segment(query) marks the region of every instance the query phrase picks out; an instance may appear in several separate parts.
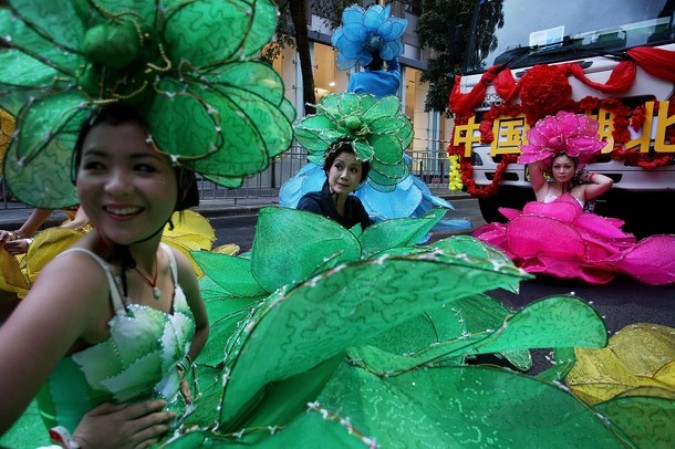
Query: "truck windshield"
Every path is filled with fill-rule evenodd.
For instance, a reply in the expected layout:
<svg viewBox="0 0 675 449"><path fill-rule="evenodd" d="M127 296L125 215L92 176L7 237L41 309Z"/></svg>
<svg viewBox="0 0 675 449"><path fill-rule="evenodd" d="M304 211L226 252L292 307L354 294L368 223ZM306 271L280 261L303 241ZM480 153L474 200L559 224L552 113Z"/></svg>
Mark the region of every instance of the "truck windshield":
<svg viewBox="0 0 675 449"><path fill-rule="evenodd" d="M464 74L480 73L495 64L506 64L512 68L589 57L593 55L619 53L628 48L646 45L659 45L675 41L673 13L675 0L604 0L600 1L574 0L543 1L539 0L478 0L473 21Z"/></svg>

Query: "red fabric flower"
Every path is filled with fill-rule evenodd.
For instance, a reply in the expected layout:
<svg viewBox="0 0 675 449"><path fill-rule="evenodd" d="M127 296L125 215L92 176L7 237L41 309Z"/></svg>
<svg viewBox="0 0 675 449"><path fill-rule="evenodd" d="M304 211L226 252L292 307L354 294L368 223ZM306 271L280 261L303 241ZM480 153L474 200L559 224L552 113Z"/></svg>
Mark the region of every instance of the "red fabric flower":
<svg viewBox="0 0 675 449"><path fill-rule="evenodd" d="M631 127L636 131L640 130L643 126L645 119L645 108L644 104L639 106L634 109L633 114L631 121Z"/></svg>
<svg viewBox="0 0 675 449"><path fill-rule="evenodd" d="M572 88L569 83L567 78L562 69L557 66L541 65L535 65L532 69L528 70L522 77L520 84L521 88L520 91L521 103L530 123L535 121L548 115L553 115L562 109L570 103L572 96Z"/></svg>
<svg viewBox="0 0 675 449"><path fill-rule="evenodd" d="M599 100L597 97L587 96L582 99L579 103L579 109L583 111L591 111L597 109L599 104Z"/></svg>

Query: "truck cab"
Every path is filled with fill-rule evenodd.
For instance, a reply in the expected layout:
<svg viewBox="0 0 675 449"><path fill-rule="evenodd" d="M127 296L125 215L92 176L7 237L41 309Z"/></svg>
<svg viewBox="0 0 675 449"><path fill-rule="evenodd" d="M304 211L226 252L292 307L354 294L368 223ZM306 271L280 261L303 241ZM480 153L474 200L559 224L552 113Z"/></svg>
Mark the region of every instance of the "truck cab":
<svg viewBox="0 0 675 449"><path fill-rule="evenodd" d="M675 233L675 222L668 210L675 202L675 101L672 97L675 77L675 1L611 0L592 2L585 0L562 0L554 2L535 0L478 0L476 4L463 75L457 78L450 105L456 120L449 152L461 157L464 188L478 199L485 221L504 221L497 209L502 206L519 208L534 197L525 167L514 161L529 129L540 118L564 109L586 114L600 121L600 136L607 142L600 157L584 168L609 176L614 182L614 187L599 199L596 213L622 218L626 223L624 229L640 236L662 232Z"/></svg>

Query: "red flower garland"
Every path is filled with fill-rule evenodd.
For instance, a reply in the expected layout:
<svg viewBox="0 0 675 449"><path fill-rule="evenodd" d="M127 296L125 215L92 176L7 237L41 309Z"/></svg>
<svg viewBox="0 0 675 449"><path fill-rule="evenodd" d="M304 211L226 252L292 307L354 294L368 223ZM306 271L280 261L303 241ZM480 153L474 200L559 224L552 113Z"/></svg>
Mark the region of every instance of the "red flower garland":
<svg viewBox="0 0 675 449"><path fill-rule="evenodd" d="M615 144L611 157L616 160L622 160L647 170L652 170L658 167L668 165L675 159L675 155L665 155L658 157L624 149L623 145L630 140L629 125L638 131L642 126L645 119L645 110L644 106L639 107L632 111L619 100L615 98L601 99L588 96L577 102L569 102L568 111L581 113L601 108L611 111L614 115L613 128L613 136ZM490 184L484 187L476 186L472 176L473 170L470 157L461 157L461 163L462 182L468 187L468 193L479 198L484 198L496 193L499 189L503 173L509 164L517 161L517 155L506 155L498 165L495 176ZM512 104L508 105L495 105L485 114L479 128L482 144L491 144L494 139L492 128L494 120L502 115L512 117L521 114L524 108L520 105ZM463 146L456 147L451 145L448 149L448 154L457 154L461 156L465 153ZM668 127L667 140L671 143L675 141L675 126ZM675 112L675 104L671 104L672 111Z"/></svg>
<svg viewBox="0 0 675 449"><path fill-rule="evenodd" d="M629 126L637 131L643 127L645 119L645 106L641 105L632 110L617 98L600 99L589 95L578 102L571 100L572 90L564 70L560 66L537 65L525 73L520 82L520 89L521 104L509 103L493 106L484 115L479 130L482 144L491 144L494 139L492 129L494 120L501 116L516 116L524 112L528 124L532 126L539 119L562 110L579 113L585 113L602 108L613 112L613 137L615 145L610 157L616 160L623 160L632 165L636 165L648 170L673 163L675 155L657 156L624 149L624 145L631 139ZM475 197L484 198L494 194L499 190L504 172L509 164L516 162L517 155L504 155L498 166L493 179L489 185L482 187L476 186L473 177L472 157L464 157L465 145L456 146L451 142L447 151L449 155L459 155L461 159L460 167L463 183L466 187L468 193ZM666 131L666 140L671 143L675 142L675 126L670 126ZM472 113L456 117L456 125L466 124ZM670 102L669 115L675 114L675 102Z"/></svg>
<svg viewBox="0 0 675 449"><path fill-rule="evenodd" d="M540 65L536 65L522 76L520 83L521 88L520 95L522 107L526 114L528 123L532 125L538 120L548 115L553 115L559 111L566 109L568 105L572 100L572 88L568 81L568 78L558 66Z"/></svg>

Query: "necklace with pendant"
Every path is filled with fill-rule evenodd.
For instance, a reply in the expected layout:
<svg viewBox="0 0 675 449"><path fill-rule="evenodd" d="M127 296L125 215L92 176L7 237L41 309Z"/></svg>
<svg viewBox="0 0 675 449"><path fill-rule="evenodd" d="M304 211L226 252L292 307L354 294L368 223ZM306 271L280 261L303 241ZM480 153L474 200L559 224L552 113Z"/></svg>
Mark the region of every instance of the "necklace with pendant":
<svg viewBox="0 0 675 449"><path fill-rule="evenodd" d="M158 274L158 260L156 260L155 271L154 277L152 279L141 271L135 266L133 268L152 289L152 293L155 300L159 300L162 294L161 290L156 286L157 282Z"/></svg>

